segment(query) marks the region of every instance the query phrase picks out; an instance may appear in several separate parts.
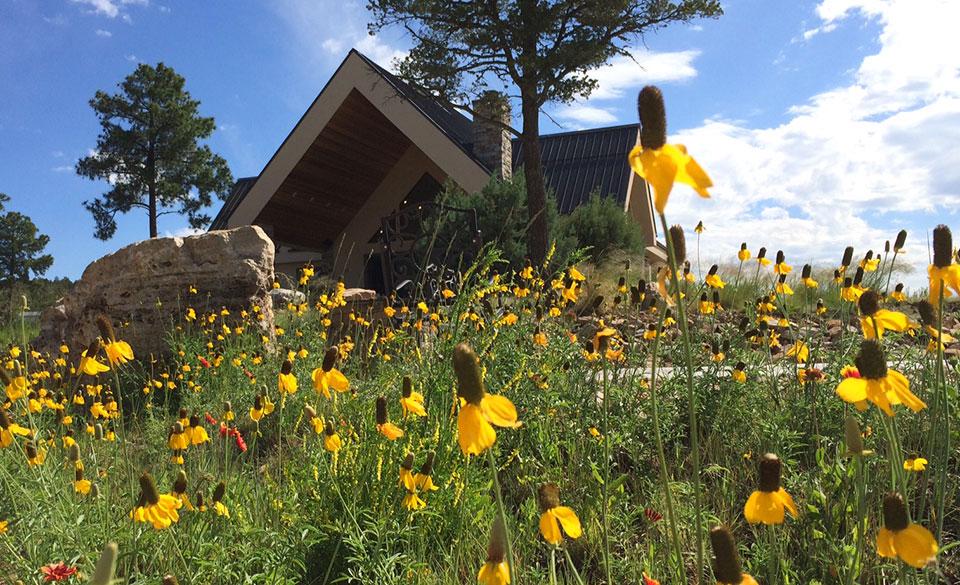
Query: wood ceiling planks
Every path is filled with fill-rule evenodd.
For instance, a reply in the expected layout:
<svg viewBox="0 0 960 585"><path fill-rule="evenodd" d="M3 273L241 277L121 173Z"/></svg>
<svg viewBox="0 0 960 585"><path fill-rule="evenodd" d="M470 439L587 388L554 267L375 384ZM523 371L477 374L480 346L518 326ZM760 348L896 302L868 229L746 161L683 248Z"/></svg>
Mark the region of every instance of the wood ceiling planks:
<svg viewBox="0 0 960 585"><path fill-rule="evenodd" d="M411 144L408 138L371 103L354 88L343 102L253 223L273 226L274 237L278 242L320 249L332 244Z"/></svg>

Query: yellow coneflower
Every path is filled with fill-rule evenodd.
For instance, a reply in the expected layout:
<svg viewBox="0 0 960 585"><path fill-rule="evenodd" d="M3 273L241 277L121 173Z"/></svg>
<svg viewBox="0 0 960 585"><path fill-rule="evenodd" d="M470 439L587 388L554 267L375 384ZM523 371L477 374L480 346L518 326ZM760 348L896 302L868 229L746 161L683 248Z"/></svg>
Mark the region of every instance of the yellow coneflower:
<svg viewBox="0 0 960 585"><path fill-rule="evenodd" d="M91 376L95 376L101 373L109 371L109 367L96 359L101 346L99 340L95 340L81 353L81 357L78 370L84 374Z"/></svg>
<svg viewBox="0 0 960 585"><path fill-rule="evenodd" d="M715 289L721 289L725 287L725 283L719 275L718 270L719 268L717 264L713 264L709 270L705 280L706 285Z"/></svg>
<svg viewBox="0 0 960 585"><path fill-rule="evenodd" d="M726 526L715 526L709 534L714 555L714 572L718 585L758 585L753 577L742 571L735 542L731 533Z"/></svg>
<svg viewBox="0 0 960 585"><path fill-rule="evenodd" d="M755 259L759 266L768 266L773 262L765 256L767 251L765 247L761 247L758 251L757 255Z"/></svg>
<svg viewBox="0 0 960 585"><path fill-rule="evenodd" d="M740 248L737 254L738 260L742 263L748 261L751 257L751 253L748 248L746 242L742 242Z"/></svg>
<svg viewBox="0 0 960 585"><path fill-rule="evenodd" d="M222 420L228 422L235 420L235 414L232 407L232 402L226 400L223 404L223 411Z"/></svg>
<svg viewBox="0 0 960 585"><path fill-rule="evenodd" d="M209 435L201 422L200 416L195 414L190 419L190 426L186 429L192 445L196 446L210 441Z"/></svg>
<svg viewBox="0 0 960 585"><path fill-rule="evenodd" d="M818 299L815 311L817 315L821 316L827 313L827 308L822 299Z"/></svg>
<svg viewBox="0 0 960 585"><path fill-rule="evenodd" d="M866 272L874 272L879 268L880 258L879 253L875 258L872 250L868 250L864 258L860 261L859 266L861 268Z"/></svg>
<svg viewBox="0 0 960 585"><path fill-rule="evenodd" d="M180 519L177 511L182 505L179 499L168 494L159 494L153 479L148 473L144 473L139 479L141 489L140 502L130 513L131 518L136 522L149 523L157 530L165 529Z"/></svg>
<svg viewBox="0 0 960 585"><path fill-rule="evenodd" d="M857 368L857 375L844 378L835 390L838 396L846 402L855 404L860 411L866 409L867 401L872 402L888 416L894 416L892 405L903 404L916 413L927 405L909 390L909 381L900 373L888 368L883 350L875 340L863 340L859 354L855 361Z"/></svg>
<svg viewBox="0 0 960 585"><path fill-rule="evenodd" d="M349 390L349 382L342 372L335 367L336 362L340 354L339 346L332 346L326 352L321 367L313 370L312 375L313 387L318 394L322 393L326 399L331 399L330 388L341 393Z"/></svg>
<svg viewBox="0 0 960 585"><path fill-rule="evenodd" d="M903 464L903 469L907 471L920 472L924 471L929 463L928 460L922 457L918 457L914 458L906 459Z"/></svg>
<svg viewBox="0 0 960 585"><path fill-rule="evenodd" d="M698 307L700 314L705 315L715 314L715 307L714 303L710 301L706 292L700 294L701 296L699 302Z"/></svg>
<svg viewBox="0 0 960 585"><path fill-rule="evenodd" d="M549 483L540 486L538 493L538 501L541 513L539 524L540 531L545 541L556 546L562 542L563 538L561 530L574 540L582 536L582 529L580 521L573 509L565 506L560 506L559 497L559 487L555 484Z"/></svg>
<svg viewBox="0 0 960 585"><path fill-rule="evenodd" d="M689 185L702 197L709 198L708 188L712 186L712 181L694 159L688 155L685 146L667 144L665 109L662 93L656 86L646 86L640 92L638 98L638 107L641 125L640 145L633 148L629 154L628 159L633 170L650 184L654 192L654 203L658 213L663 214L674 184L678 182Z"/></svg>
<svg viewBox="0 0 960 585"><path fill-rule="evenodd" d="M424 399L422 394L413 390L413 384L412 379L408 376L404 376L402 383L402 393L400 401L404 418L409 414L423 417L427 415L423 405Z"/></svg>
<svg viewBox="0 0 960 585"><path fill-rule="evenodd" d="M548 339L545 333L541 329L539 325L538 325L533 335L533 341L534 345L541 347L548 347Z"/></svg>
<svg viewBox="0 0 960 585"><path fill-rule="evenodd" d="M885 496L883 503L883 511L884 525L878 532L876 544L877 552L881 557L890 558L895 558L899 557L902 561L915 568L923 568L936 559L939 548L936 540L931 532L923 526L910 522L906 506L901 495L897 493L892 493Z"/></svg>
<svg viewBox="0 0 960 585"><path fill-rule="evenodd" d="M0 448L5 448L12 444L14 440L14 435L25 436L30 436L30 430L13 423L4 408L0 407Z"/></svg>
<svg viewBox="0 0 960 585"><path fill-rule="evenodd" d="M651 340L655 339L658 335L656 324L650 323L647 327L643 334L643 338L646 340Z"/></svg>
<svg viewBox="0 0 960 585"><path fill-rule="evenodd" d="M9 520L0 520L0 535L2 535L8 532L9 526Z"/></svg>
<svg viewBox="0 0 960 585"><path fill-rule="evenodd" d="M400 486L405 489L406 493L403 499L402 504L406 509L412 511L421 509L426 507L426 502L419 496L416 481L412 472L414 460L413 453L408 453L401 464L399 470Z"/></svg>
<svg viewBox="0 0 960 585"><path fill-rule="evenodd" d="M731 376L734 381L741 384L745 383L747 379L747 376L745 371L746 365L743 361L737 363L731 373Z"/></svg>
<svg viewBox="0 0 960 585"><path fill-rule="evenodd" d="M181 421L177 421L172 425L168 439L168 447L174 451L182 451L187 450L190 444L190 437Z"/></svg>
<svg viewBox="0 0 960 585"><path fill-rule="evenodd" d="M328 452L336 453L342 448L342 440L336 431L332 422L328 420L324 429L324 440L323 438L324 447Z"/></svg>
<svg viewBox="0 0 960 585"><path fill-rule="evenodd" d="M129 343L118 339L111 322L106 316L100 315L96 321L99 330L104 343L104 348L110 365L114 366L123 364L134 359L133 351ZM93 352L94 357L97 352Z"/></svg>
<svg viewBox="0 0 960 585"><path fill-rule="evenodd" d="M174 481L170 495L178 499L181 503L182 507L188 511L194 511L194 507L191 502L187 493L187 478L184 470L180 468L176 480Z"/></svg>
<svg viewBox="0 0 960 585"><path fill-rule="evenodd" d="M225 482L221 481L216 487L213 493L212 498L214 509L218 516L222 516L228 518L231 516L228 508L223 502L223 497L224 499L226 489Z"/></svg>
<svg viewBox="0 0 960 585"><path fill-rule="evenodd" d="M296 377L292 372L292 361L288 359L283 362L279 375L278 373L278 389L282 397L290 394L294 394L298 389L298 382Z"/></svg>
<svg viewBox="0 0 960 585"><path fill-rule="evenodd" d="M901 282L902 283L897 283L893 292L889 293L888 297L897 303L902 303L906 301L906 295L903 291L905 285Z"/></svg>
<svg viewBox="0 0 960 585"><path fill-rule="evenodd" d="M825 375L823 371L817 368L800 368L797 373L797 378L800 383L816 383L821 382L825 379Z"/></svg>
<svg viewBox="0 0 960 585"><path fill-rule="evenodd" d="M948 297L954 294L960 295L960 265L953 263L953 255L952 232L946 225L939 225L933 231L933 263L928 267L929 283L929 301L934 307L938 306L940 299L940 290L942 285L944 296Z"/></svg>
<svg viewBox="0 0 960 585"><path fill-rule="evenodd" d="M32 440L27 440L24 445L25 452L27 459L28 466L33 467L42 465L45 462L47 450L42 447L38 447Z"/></svg>
<svg viewBox="0 0 960 585"><path fill-rule="evenodd" d="M861 327L865 338L869 339L882 338L884 331L889 330L899 332L904 332L918 326L903 313L879 308L880 297L875 291L867 290L858 298L858 305L861 316Z"/></svg>
<svg viewBox="0 0 960 585"><path fill-rule="evenodd" d="M376 426L378 431L389 440L396 440L404 435L404 431L388 420L387 399L383 396L379 396L376 401Z"/></svg>
<svg viewBox="0 0 960 585"><path fill-rule="evenodd" d="M92 482L84 478L84 472L82 468L77 468L75 471L75 478L73 485L75 493L85 496L89 494L92 486Z"/></svg>
<svg viewBox="0 0 960 585"><path fill-rule="evenodd" d="M479 455L496 442L496 432L491 424L511 429L519 426L516 408L510 400L503 396L487 394L484 385L478 357L471 347L464 342L455 346L453 359L458 381L458 396L463 400L457 419L459 445L464 455Z"/></svg>
<svg viewBox="0 0 960 585"><path fill-rule="evenodd" d="M776 282L775 289L775 293L782 295L790 296L794 294L792 287L786 282L787 274L780 274Z"/></svg>
<svg viewBox="0 0 960 585"><path fill-rule="evenodd" d="M807 363L809 356L809 347L805 342L798 340L786 350L786 357L792 357L799 363Z"/></svg>
<svg viewBox="0 0 960 585"><path fill-rule="evenodd" d="M259 393L254 400L254 405L250 408L249 413L250 419L258 423L265 416L273 412L274 408L274 404L270 402L268 397Z"/></svg>
<svg viewBox="0 0 960 585"><path fill-rule="evenodd" d="M776 255L776 261L774 267L774 273L780 275L789 275L792 271L792 267L785 262L785 256L782 250L779 250Z"/></svg>
<svg viewBox="0 0 960 585"><path fill-rule="evenodd" d="M753 492L746 502L744 509L744 516L750 524L761 523L768 525L784 523L785 511L789 511L792 517L797 517L797 510L792 498L780 484L781 476L781 462L775 454L766 453L759 462L759 489Z"/></svg>
<svg viewBox="0 0 960 585"><path fill-rule="evenodd" d="M819 287L819 283L811 277L812 272L812 268L810 264L805 264L802 269L801 274L801 281L804 285L806 287L810 289L816 289Z"/></svg>
<svg viewBox="0 0 960 585"><path fill-rule="evenodd" d="M434 483L432 479L432 475L436 452L428 452L425 460L419 471L415 474L413 479L418 490L425 492L435 491L439 489Z"/></svg>
<svg viewBox="0 0 960 585"><path fill-rule="evenodd" d="M494 521L489 542L486 561L478 573L478 584L483 585L506 585L511 582L510 567L506 559L506 551L505 546L506 538L505 529L499 515Z"/></svg>

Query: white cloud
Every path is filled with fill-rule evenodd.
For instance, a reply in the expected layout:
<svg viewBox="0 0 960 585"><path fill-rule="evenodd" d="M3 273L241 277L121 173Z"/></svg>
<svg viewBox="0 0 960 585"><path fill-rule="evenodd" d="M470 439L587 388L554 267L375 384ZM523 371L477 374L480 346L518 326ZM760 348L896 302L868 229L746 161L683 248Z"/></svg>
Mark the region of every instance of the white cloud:
<svg viewBox="0 0 960 585"><path fill-rule="evenodd" d="M130 62L140 62L140 59L134 54L127 54L126 56L125 54L125 59Z"/></svg>
<svg viewBox="0 0 960 585"><path fill-rule="evenodd" d="M206 230L194 228L187 226L186 227L182 227L172 231L166 229L163 233L163 237L186 237L198 235L205 233Z"/></svg>
<svg viewBox="0 0 960 585"><path fill-rule="evenodd" d="M96 14L105 16L109 18L116 18L120 13L119 5L111 0L70 0L74 3L87 5Z"/></svg>
<svg viewBox="0 0 960 585"><path fill-rule="evenodd" d="M631 51L632 57L618 56L610 60L607 64L589 72L589 76L598 81L598 86L590 95L589 100L616 99L622 97L624 93L645 85L687 81L696 77L697 71L693 64L694 59L701 53L697 50L689 50L673 52L656 52L641 48Z"/></svg>
<svg viewBox="0 0 960 585"><path fill-rule="evenodd" d="M129 14L121 10L123 6L139 6L144 7L149 5L149 0L69 0L73 3L88 6L90 12L94 14L104 16L112 19L120 17L127 22L131 22L132 20Z"/></svg>
<svg viewBox="0 0 960 585"><path fill-rule="evenodd" d="M702 201L685 189L678 190L670 205L670 218L691 226L703 218L718 259L729 259L744 238L754 250L760 246L782 247L797 264L809 261L836 264L844 246L853 244L861 254L869 248L877 250L902 227L912 231L909 258L919 266L927 261L925 232L960 204L960 165L956 164L955 148L960 142L960 37L952 30L960 15L960 4L951 0L895 1L823 0L816 13L829 25L857 15L880 23L879 49L862 60L848 85L829 90L789 109L786 122L771 128L750 128L739 122L713 119L670 138L686 145L715 181L712 200ZM908 214L924 223L903 226L901 219ZM912 284L919 285L923 272L918 271Z"/></svg>
<svg viewBox="0 0 960 585"><path fill-rule="evenodd" d="M59 165L61 166L56 166L50 169L53 172L60 173L71 172L74 170L74 166L70 165Z"/></svg>
<svg viewBox="0 0 960 585"><path fill-rule="evenodd" d="M112 33L109 31L101 29L97 29L95 32L96 35L100 37L108 38L112 37Z"/></svg>
<svg viewBox="0 0 960 585"><path fill-rule="evenodd" d="M291 47L299 53L323 64L344 58L351 48L355 48L389 70L393 61L405 56L406 52L391 44L378 35L372 36L367 33L367 13L364 3L359 0L350 0L334 3L325 3L312 0L278 0L271 5L293 34L294 42Z"/></svg>
<svg viewBox="0 0 960 585"><path fill-rule="evenodd" d="M553 116L562 120L568 121L577 129L595 127L612 124L617 121L617 117L613 113L606 109L591 106L583 104L573 104L568 106L562 107L553 112Z"/></svg>

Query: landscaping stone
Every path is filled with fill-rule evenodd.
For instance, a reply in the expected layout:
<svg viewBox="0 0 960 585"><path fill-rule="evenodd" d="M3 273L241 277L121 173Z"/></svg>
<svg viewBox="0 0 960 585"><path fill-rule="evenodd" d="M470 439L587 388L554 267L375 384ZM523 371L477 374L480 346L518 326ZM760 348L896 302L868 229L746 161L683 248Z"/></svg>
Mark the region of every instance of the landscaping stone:
<svg viewBox="0 0 960 585"><path fill-rule="evenodd" d="M108 316L117 327L118 335L131 344L137 357L143 359L168 353L167 338L173 324L183 323L187 306L194 308L198 315L225 308L238 320L240 311L259 305L263 317L257 322L265 334L273 335L273 304L270 292L274 278L274 244L260 227L245 226L229 230L213 231L194 236L149 239L127 246L90 264L72 290L41 316L40 335L34 344L52 351L65 341L76 356L98 333L95 321L100 314Z"/></svg>

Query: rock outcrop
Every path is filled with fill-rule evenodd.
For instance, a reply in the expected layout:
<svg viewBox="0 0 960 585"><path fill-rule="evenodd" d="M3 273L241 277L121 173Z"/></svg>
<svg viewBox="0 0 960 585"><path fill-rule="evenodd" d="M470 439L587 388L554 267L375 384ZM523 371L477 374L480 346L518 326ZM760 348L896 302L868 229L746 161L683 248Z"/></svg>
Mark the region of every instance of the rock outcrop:
<svg viewBox="0 0 960 585"><path fill-rule="evenodd" d="M229 230L214 231L194 236L150 239L127 246L90 264L74 287L57 305L46 310L41 316L40 335L34 345L51 351L65 341L76 353L99 334L94 320L101 314L108 316L119 327L118 335L131 344L138 359L164 355L169 351L167 342L170 331L177 324L183 323L187 305L199 314L224 307L236 315L255 304L260 306L264 317L259 322L265 333L273 335L273 305L270 292L274 278L274 244L260 227L245 226Z"/></svg>

